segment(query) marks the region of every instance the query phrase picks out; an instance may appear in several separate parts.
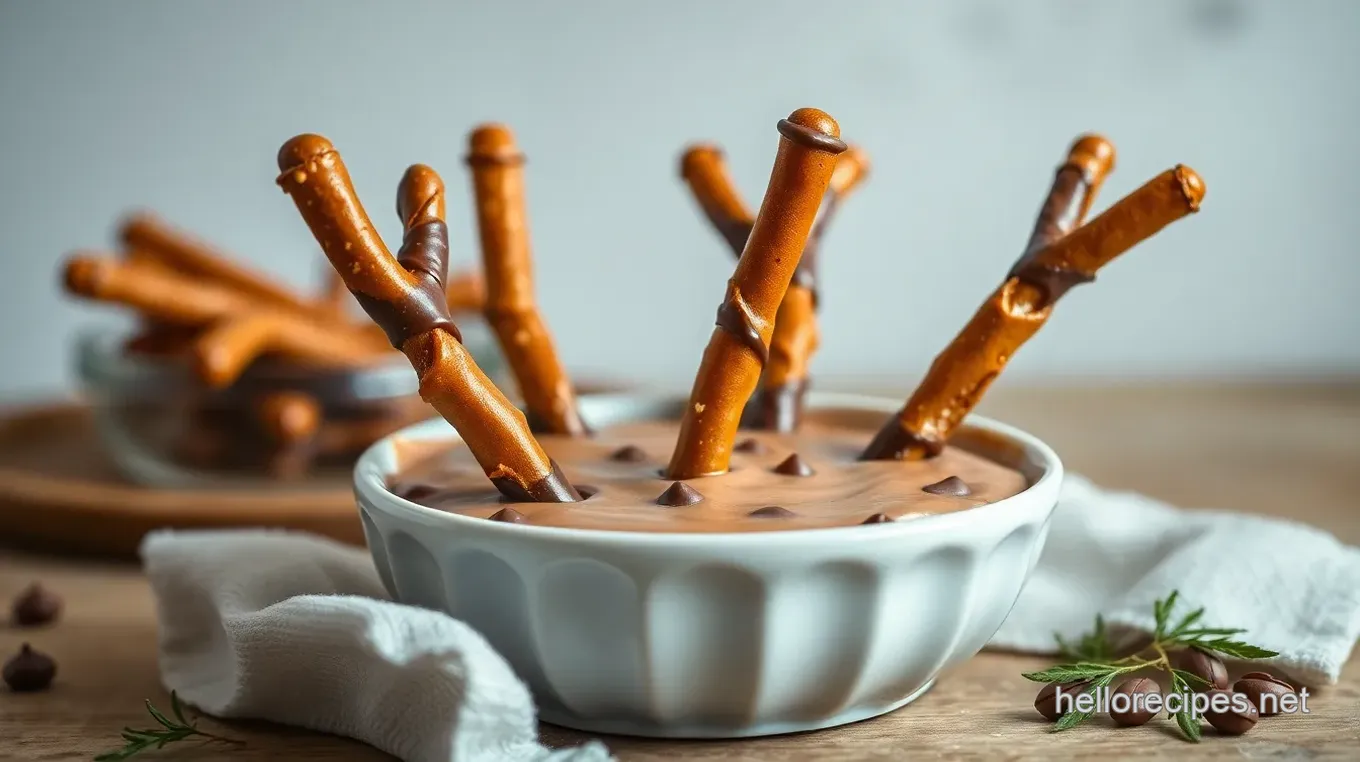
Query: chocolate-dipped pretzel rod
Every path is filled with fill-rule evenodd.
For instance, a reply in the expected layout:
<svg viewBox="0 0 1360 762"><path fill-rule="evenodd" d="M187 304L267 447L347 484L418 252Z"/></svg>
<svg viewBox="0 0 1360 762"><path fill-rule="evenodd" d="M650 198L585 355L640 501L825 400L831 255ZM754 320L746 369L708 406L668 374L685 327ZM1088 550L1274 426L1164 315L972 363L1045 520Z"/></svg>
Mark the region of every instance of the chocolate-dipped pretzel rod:
<svg viewBox="0 0 1360 762"><path fill-rule="evenodd" d="M850 146L838 159L828 189L789 287L779 307L769 347L769 357L761 381L761 391L757 398L759 413L755 421L760 428L784 432L794 431L801 419L803 402L808 386L810 361L819 345L819 332L816 314L818 304L817 269L820 246L828 223L841 202L862 180L868 173L868 158L857 146Z"/></svg>
<svg viewBox="0 0 1360 762"><path fill-rule="evenodd" d="M677 443L667 470L667 477L676 480L726 472L729 465L733 442L743 408L755 388L768 357L768 349L777 310L789 286L836 165L836 157L846 150L834 118L816 109L799 109L778 124L781 139L765 197L727 290L683 416Z"/></svg>
<svg viewBox="0 0 1360 762"><path fill-rule="evenodd" d="M828 224L839 204L867 175L869 165L866 154L856 146L851 146L837 158L835 170L791 283L779 308L759 391L748 403L747 421L752 427L787 432L797 427L806 390L810 361L818 346L816 268L819 246ZM682 157L681 173L706 216L727 242L736 256L740 257L754 221L732 182L719 147L705 144L689 148Z"/></svg>
<svg viewBox="0 0 1360 762"><path fill-rule="evenodd" d="M867 460L928 458L940 453L949 437L1014 354L1048 319L1056 302L1071 286L1092 280L1101 267L1172 222L1197 210L1205 189L1202 180L1192 169L1179 165L1159 175L1118 202L1090 222L1025 257L1000 288L989 297L950 345L936 358L926 376L900 412L887 421L860 457ZM1061 205L1045 203L1045 210Z"/></svg>
<svg viewBox="0 0 1360 762"><path fill-rule="evenodd" d="M241 315L253 316L248 330L234 329L225 345L230 349L240 344L266 348L298 359L326 365L354 365L371 361L379 348L357 331L340 331L290 312L261 308L256 300L232 288L195 279L156 264L78 254L68 259L64 270L65 286L69 292L87 298L130 305L155 323L196 328L215 325L195 340L196 351L202 349L204 337L238 324ZM215 378L217 373L228 373L237 362L236 355L198 354L196 359L204 378Z"/></svg>
<svg viewBox="0 0 1360 762"><path fill-rule="evenodd" d="M289 194L330 261L367 314L382 328L393 346L403 350L419 376L421 396L456 428L490 480L510 499L543 502L571 502L581 499L530 433L525 418L488 379L462 345L457 328L449 316L444 283L447 266L447 230L443 221L443 184L433 170L416 165L407 171L398 190L398 210L406 229L398 257L393 257L379 236L357 196L339 154L327 139L314 135L301 135L286 142L278 153L279 185Z"/></svg>
<svg viewBox="0 0 1360 762"><path fill-rule="evenodd" d="M535 302L523 175L524 160L509 129L501 125L481 125L470 134L467 160L472 176L486 285L484 314L496 335L524 399L532 432L580 435L589 433L578 412L575 392Z"/></svg>

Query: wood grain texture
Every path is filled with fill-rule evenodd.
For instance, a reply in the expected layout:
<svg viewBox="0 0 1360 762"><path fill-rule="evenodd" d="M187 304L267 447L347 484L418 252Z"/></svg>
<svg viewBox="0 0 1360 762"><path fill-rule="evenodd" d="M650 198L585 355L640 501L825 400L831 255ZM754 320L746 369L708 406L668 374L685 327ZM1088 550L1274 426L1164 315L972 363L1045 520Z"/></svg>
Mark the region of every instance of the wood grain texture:
<svg viewBox="0 0 1360 762"><path fill-rule="evenodd" d="M1048 440L1071 468L1109 486L1136 489L1185 505L1228 507L1265 515L1285 515L1322 526L1349 543L1360 544L1360 384L1356 383L1231 386L1074 388L1039 391L997 390L981 412L1008 420ZM1353 655L1340 683L1314 696L1311 714L1268 718L1247 736L1223 739L1210 730L1197 748L1178 740L1170 723L1161 718L1142 728L1115 729L1105 720L1061 734L1050 734L1031 706L1037 688L1018 673L1052 663L1044 658L986 652L945 673L934 690L909 707L884 717L828 731L748 741L674 742L608 737L603 739L624 762L656 762L678 758L730 762L825 760L831 762L919 759L1173 758L1360 759L1360 657ZM56 627L37 630L0 629L0 652L11 653L25 640L56 657L61 668L51 692L22 696L0 691L0 760L82 760L118 744L117 731L124 725L144 726L143 698L167 704L156 670L154 613L149 591L136 568L112 563L33 555L14 548L0 550L0 600L6 600L33 579L40 579L67 597L66 615ZM170 747L147 760L375 760L391 758L351 741L266 724L204 720L206 728L246 741L244 748ZM579 743L586 734L544 726L544 739L555 746ZM876 391L895 397L904 386L884 386Z"/></svg>

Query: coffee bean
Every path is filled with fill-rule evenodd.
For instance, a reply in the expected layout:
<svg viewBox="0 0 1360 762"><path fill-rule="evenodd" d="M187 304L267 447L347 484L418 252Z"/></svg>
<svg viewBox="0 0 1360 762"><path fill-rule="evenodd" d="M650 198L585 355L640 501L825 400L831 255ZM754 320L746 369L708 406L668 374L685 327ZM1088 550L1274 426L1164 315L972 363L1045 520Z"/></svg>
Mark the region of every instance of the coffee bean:
<svg viewBox="0 0 1360 762"><path fill-rule="evenodd" d="M938 482L923 486L922 491L932 494L963 497L971 494L971 490L963 480L956 476L950 476Z"/></svg>
<svg viewBox="0 0 1360 762"><path fill-rule="evenodd" d="M773 472L781 475L803 477L812 476L815 472L810 466L803 461L797 453L790 455L778 465L774 467Z"/></svg>
<svg viewBox="0 0 1360 762"><path fill-rule="evenodd" d="M626 445L616 450L609 455L610 460L621 462L641 462L646 460L648 456L642 449L634 445Z"/></svg>
<svg viewBox="0 0 1360 762"><path fill-rule="evenodd" d="M1216 696L1227 696L1230 703L1234 697L1243 695L1230 691L1217 689L1206 692L1211 703L1202 716L1221 733L1227 735L1241 735L1252 729L1257 723L1259 715L1254 705L1248 701L1244 701L1244 706L1240 708L1230 705L1222 712L1216 711L1213 705Z"/></svg>
<svg viewBox="0 0 1360 762"><path fill-rule="evenodd" d="M14 692L30 692L44 690L51 684L56 672L56 665L53 659L45 654L32 650L28 643L23 643L19 653L9 659L3 666L2 675L4 681Z"/></svg>
<svg viewBox="0 0 1360 762"><path fill-rule="evenodd" d="M57 619L61 612L63 603L60 597L40 583L34 582L14 600L11 610L11 617L14 624L21 627L39 626L50 623Z"/></svg>
<svg viewBox="0 0 1360 762"><path fill-rule="evenodd" d="M1084 691L1089 684L1089 680L1064 683L1047 683L1039 692L1034 703L1035 709L1048 720L1055 721L1062 717L1057 705L1057 693L1060 688L1064 696L1070 696L1073 700Z"/></svg>
<svg viewBox="0 0 1360 762"><path fill-rule="evenodd" d="M1118 726L1140 726L1151 720L1158 713L1148 708L1148 697L1161 693L1157 681L1144 677L1126 680L1111 695L1110 717ZM1113 707L1115 695L1128 695L1128 706L1119 711ZM1122 700L1118 703L1123 704Z"/></svg>
<svg viewBox="0 0 1360 762"><path fill-rule="evenodd" d="M1245 678L1236 681L1233 686L1234 690L1247 696L1260 716L1273 716L1280 713L1280 700L1283 696L1295 694L1292 687L1273 679Z"/></svg>
<svg viewBox="0 0 1360 762"><path fill-rule="evenodd" d="M669 507L682 507L692 505L703 500L702 494L686 483L678 481L672 483L656 500L657 504Z"/></svg>
<svg viewBox="0 0 1360 762"><path fill-rule="evenodd" d="M1247 680L1251 679L1272 681L1281 685L1291 690L1295 690L1295 686L1287 680L1278 676L1263 672L1249 672L1240 676L1238 680Z"/></svg>
<svg viewBox="0 0 1360 762"><path fill-rule="evenodd" d="M1195 675L1206 681L1209 689L1226 689L1229 685L1228 671L1223 661L1210 653L1193 648L1188 648L1178 653L1175 660L1177 668Z"/></svg>

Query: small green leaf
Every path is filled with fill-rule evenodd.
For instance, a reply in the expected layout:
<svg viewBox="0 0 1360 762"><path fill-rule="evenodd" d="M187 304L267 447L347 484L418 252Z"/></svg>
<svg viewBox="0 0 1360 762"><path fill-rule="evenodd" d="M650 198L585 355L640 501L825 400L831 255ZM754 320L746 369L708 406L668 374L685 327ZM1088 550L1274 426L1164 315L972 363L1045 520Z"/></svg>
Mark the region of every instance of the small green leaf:
<svg viewBox="0 0 1360 762"><path fill-rule="evenodd" d="M1115 672L1117 668L1109 665L1089 663L1076 663L1078 664L1061 665L1037 672L1023 673L1022 676L1032 681L1039 682L1066 682L1096 678Z"/></svg>
<svg viewBox="0 0 1360 762"><path fill-rule="evenodd" d="M1191 712L1183 711L1175 715L1176 722L1186 739L1192 742L1199 743L1202 737L1202 729L1199 720L1191 716Z"/></svg>
<svg viewBox="0 0 1360 762"><path fill-rule="evenodd" d="M1223 639L1200 641L1195 643L1196 647L1203 649L1215 651L1235 658L1246 659L1259 659L1277 656L1276 652L1250 645L1243 642Z"/></svg>
<svg viewBox="0 0 1360 762"><path fill-rule="evenodd" d="M1175 627L1170 634L1171 637L1175 637L1179 634L1184 632L1201 619L1206 609L1202 607L1187 614Z"/></svg>
<svg viewBox="0 0 1360 762"><path fill-rule="evenodd" d="M175 729L177 726L168 719L158 710L153 706L149 699L145 701L147 710L156 721L164 727L171 730Z"/></svg>
<svg viewBox="0 0 1360 762"><path fill-rule="evenodd" d="M176 719L183 725L188 726L193 725L184 716L182 703L179 698L176 691L171 690L171 705L172 711Z"/></svg>
<svg viewBox="0 0 1360 762"><path fill-rule="evenodd" d="M1209 687L1208 681L1192 673L1177 669L1173 669L1173 686L1183 691L1188 691L1193 688L1196 689L1201 689ZM1181 683L1175 683L1178 678Z"/></svg>

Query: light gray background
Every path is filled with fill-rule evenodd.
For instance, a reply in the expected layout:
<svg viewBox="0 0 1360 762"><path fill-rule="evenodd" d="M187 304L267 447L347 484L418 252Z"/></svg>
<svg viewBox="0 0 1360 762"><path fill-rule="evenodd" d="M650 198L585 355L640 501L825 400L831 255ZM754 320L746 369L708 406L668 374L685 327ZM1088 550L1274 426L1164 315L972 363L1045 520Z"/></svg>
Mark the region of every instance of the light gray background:
<svg viewBox="0 0 1360 762"><path fill-rule="evenodd" d="M732 262L676 180L676 153L691 139L715 139L727 145L733 173L753 205L760 198L776 144L775 121L800 105L823 107L874 157L874 177L838 218L825 255L823 376L918 374L1004 273L1023 243L1054 166L1075 133L1096 128L1114 139L1121 158L1098 207L1179 161L1200 170L1209 188L1204 208L1104 271L1099 284L1072 292L1048 327L1011 363L1010 382L1075 376L1232 375L1356 371L1360 365L1353 294L1360 285L1360 155L1355 134L1360 104L1360 2L1235 2L1216 0L1100 2L696 2L452 3L260 2L3 2L0 6L0 341L0 395L70 388L67 339L80 325L110 321L112 311L73 304L59 294L54 273L62 255L73 248L107 246L114 221L129 208L150 207L301 287L316 282L320 256L289 200L273 185L275 150L293 133L316 131L336 141L383 232L395 235L392 188L407 163L430 162L448 180L455 261L475 258L467 175L461 163L466 132L481 120L512 124L530 158L528 184L542 305L568 362L578 369L685 387L693 376Z"/></svg>

